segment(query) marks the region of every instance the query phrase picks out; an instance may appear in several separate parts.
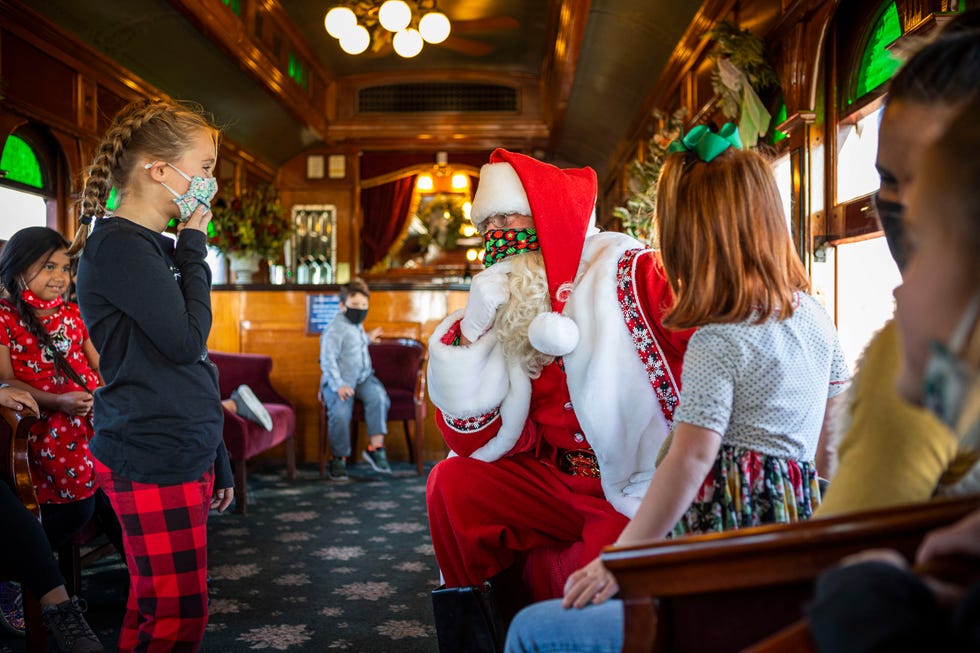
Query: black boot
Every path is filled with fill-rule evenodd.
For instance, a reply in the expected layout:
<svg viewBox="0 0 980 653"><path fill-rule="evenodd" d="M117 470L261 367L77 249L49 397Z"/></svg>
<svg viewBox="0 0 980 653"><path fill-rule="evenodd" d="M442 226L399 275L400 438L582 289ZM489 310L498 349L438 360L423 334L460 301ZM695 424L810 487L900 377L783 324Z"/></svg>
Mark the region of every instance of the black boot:
<svg viewBox="0 0 980 653"><path fill-rule="evenodd" d="M442 586L432 592L433 608L440 653L498 653L503 650L503 633L496 632L498 619L494 616L490 585L486 583L484 587L472 587L449 588Z"/></svg>
<svg viewBox="0 0 980 653"><path fill-rule="evenodd" d="M436 627L440 653L502 653L509 624L518 611L530 602L528 592L522 581L519 567L515 566L498 574L480 586L453 588L440 587L432 593Z"/></svg>

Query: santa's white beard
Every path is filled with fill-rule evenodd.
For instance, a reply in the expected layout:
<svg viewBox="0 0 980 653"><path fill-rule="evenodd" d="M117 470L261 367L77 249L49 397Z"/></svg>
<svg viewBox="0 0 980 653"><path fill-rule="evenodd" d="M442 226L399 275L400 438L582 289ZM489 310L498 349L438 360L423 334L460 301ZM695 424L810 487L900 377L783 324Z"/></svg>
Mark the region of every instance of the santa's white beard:
<svg viewBox="0 0 980 653"><path fill-rule="evenodd" d="M509 279L510 298L498 311L494 325L494 331L506 357L523 368L531 378L537 378L542 368L553 361L554 357L539 352L531 344L528 338L528 328L533 319L539 315L551 310L546 273L542 255L538 252L528 252L511 257Z"/></svg>

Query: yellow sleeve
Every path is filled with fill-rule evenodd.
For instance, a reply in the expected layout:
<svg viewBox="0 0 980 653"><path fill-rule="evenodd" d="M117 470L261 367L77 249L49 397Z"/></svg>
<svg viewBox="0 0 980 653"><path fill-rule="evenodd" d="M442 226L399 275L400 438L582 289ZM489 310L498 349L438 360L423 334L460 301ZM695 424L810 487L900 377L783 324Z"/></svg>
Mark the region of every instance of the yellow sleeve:
<svg viewBox="0 0 980 653"><path fill-rule="evenodd" d="M902 354L895 321L891 321L869 342L850 392L848 410L850 421L839 447L837 471L815 517L830 516L849 512L931 500L941 477L956 455L957 441L953 433L929 412L906 403L897 394L895 382Z"/></svg>

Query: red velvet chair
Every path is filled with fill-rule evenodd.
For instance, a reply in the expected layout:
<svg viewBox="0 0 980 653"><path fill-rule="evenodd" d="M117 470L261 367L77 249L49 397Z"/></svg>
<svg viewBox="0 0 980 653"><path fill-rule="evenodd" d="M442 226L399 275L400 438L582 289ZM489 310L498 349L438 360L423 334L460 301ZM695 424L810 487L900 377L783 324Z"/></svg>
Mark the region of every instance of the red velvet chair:
<svg viewBox="0 0 980 653"><path fill-rule="evenodd" d="M402 421L410 458L416 464L418 474L422 476L424 461L424 420L426 413L425 388L425 376L424 372L427 355L425 345L420 341L410 338L382 338L377 342L369 345L369 353L376 376L385 387L391 402L388 417L389 421ZM328 453L328 423L327 408L321 395L317 394L320 404L319 429L319 460L320 474L324 477ZM350 433L351 443L351 460L357 460L358 422L364 421L363 405L357 400L354 407ZM414 423L413 430L409 425L410 421Z"/></svg>
<svg viewBox="0 0 980 653"><path fill-rule="evenodd" d="M247 461L281 443L285 444L288 479L295 479L295 413L292 403L276 391L269 380L273 362L270 356L254 354L243 354L209 351L209 357L219 370L219 386L222 399L227 399L240 384L248 384L258 399L262 402L272 418L274 428L267 432L260 425L225 410L223 436L235 476L235 513L245 514L247 507Z"/></svg>
<svg viewBox="0 0 980 653"><path fill-rule="evenodd" d="M28 432L35 420L32 416L23 418L7 408L2 408L3 419L0 419L0 483L7 483L15 492L28 509L39 516L39 507L30 476L27 454ZM41 608L38 597L33 596L27 589L22 587L26 632L26 649L28 653L42 653L47 650L44 625L41 619ZM11 580L16 578L14 561L0 559L0 580Z"/></svg>

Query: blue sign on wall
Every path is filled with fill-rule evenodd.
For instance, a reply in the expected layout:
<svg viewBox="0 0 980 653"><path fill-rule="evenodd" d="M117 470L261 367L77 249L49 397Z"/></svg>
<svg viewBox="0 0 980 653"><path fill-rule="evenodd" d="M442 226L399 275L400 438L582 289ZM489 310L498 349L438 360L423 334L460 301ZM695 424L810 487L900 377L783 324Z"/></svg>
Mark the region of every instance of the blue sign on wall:
<svg viewBox="0 0 980 653"><path fill-rule="evenodd" d="M317 334L321 333L325 326L330 323L339 310L339 294L307 294L307 334Z"/></svg>

